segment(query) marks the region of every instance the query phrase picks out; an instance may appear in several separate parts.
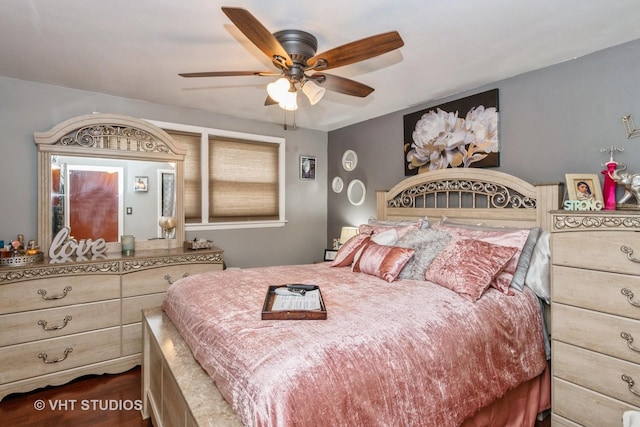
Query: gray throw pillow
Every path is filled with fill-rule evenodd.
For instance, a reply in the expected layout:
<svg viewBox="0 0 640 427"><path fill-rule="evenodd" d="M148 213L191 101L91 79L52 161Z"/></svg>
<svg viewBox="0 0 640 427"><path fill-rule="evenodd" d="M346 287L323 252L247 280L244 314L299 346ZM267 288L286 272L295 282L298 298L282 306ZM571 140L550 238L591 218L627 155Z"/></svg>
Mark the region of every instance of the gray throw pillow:
<svg viewBox="0 0 640 427"><path fill-rule="evenodd" d="M415 250L414 256L409 260L397 278L400 279L425 280L425 273L428 267L440 252L447 246L452 237L446 232L429 228L411 231L406 234L397 241L396 246L411 248Z"/></svg>

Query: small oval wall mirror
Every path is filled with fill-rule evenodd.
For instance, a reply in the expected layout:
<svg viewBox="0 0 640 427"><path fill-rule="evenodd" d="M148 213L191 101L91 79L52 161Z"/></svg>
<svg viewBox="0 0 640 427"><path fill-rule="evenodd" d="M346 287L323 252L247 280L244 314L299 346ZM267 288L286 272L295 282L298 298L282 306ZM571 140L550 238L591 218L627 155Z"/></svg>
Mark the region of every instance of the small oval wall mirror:
<svg viewBox="0 0 640 427"><path fill-rule="evenodd" d="M352 150L348 150L344 152L342 159L342 164L343 168L347 171L352 171L356 168L358 160L358 158L356 152Z"/></svg>
<svg viewBox="0 0 640 427"><path fill-rule="evenodd" d="M333 178L332 183L332 189L335 193L339 193L343 190L344 184L343 179L337 176Z"/></svg>
<svg viewBox="0 0 640 427"><path fill-rule="evenodd" d="M355 206L358 206L364 203L366 195L366 188L363 182L358 179L353 179L349 184L347 190L347 197L350 203Z"/></svg>

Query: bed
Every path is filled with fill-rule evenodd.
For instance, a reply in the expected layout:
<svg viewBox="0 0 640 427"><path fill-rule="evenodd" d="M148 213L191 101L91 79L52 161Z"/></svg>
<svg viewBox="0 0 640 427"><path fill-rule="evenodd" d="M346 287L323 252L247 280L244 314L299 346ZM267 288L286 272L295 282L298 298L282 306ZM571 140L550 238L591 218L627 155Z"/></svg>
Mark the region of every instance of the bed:
<svg viewBox="0 0 640 427"><path fill-rule="evenodd" d="M538 288L548 273L540 259L549 258L542 241L549 224L548 212L560 206L560 184L533 185L511 175L487 169L448 169L412 176L387 191L377 192L377 219L361 225L359 234L341 247L335 261L315 264L228 270L185 277L171 286L162 307L143 311L143 417L151 417L155 426L215 426L238 425L267 426L360 425L427 426L534 425L537 415L550 407L549 350L542 304L549 286ZM261 308L268 286L290 283L319 284L328 313L327 320L261 320Z"/></svg>

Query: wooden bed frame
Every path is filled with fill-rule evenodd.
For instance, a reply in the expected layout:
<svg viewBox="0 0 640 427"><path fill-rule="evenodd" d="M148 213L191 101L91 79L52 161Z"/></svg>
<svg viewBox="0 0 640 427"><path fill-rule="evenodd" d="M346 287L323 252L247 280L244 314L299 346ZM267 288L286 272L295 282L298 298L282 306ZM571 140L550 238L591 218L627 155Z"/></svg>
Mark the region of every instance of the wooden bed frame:
<svg viewBox="0 0 640 427"><path fill-rule="evenodd" d="M377 191L377 219L386 220L414 219L427 217L434 223L443 217L460 222L519 227L538 226L550 230L549 211L559 209L561 201L561 184L532 185L521 179L502 172L486 169L467 168L463 169L445 169L417 175L404 180L388 191ZM219 392L212 380L193 357L190 350L173 325L159 307L143 311L143 347L142 380L143 418L151 418L155 427L172 426L241 426L241 422Z"/></svg>

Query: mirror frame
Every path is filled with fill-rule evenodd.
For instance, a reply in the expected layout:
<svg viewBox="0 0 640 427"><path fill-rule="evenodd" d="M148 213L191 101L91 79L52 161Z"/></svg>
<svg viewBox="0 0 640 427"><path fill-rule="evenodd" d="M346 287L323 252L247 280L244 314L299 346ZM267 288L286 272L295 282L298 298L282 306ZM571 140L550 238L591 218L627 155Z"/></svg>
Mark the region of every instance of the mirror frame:
<svg viewBox="0 0 640 427"><path fill-rule="evenodd" d="M184 223L183 186L184 172L183 167L186 149L180 145L168 134L158 127L144 120L124 115L112 114L88 114L69 119L60 123L47 132L34 132L34 139L38 152L38 243L42 251L47 255L53 238L52 231L52 199L51 195L52 183L52 156L67 156L167 162L175 162L176 185L175 204L176 227L175 236L168 244L164 239L136 241L136 249L161 249L181 247L185 238ZM107 252L121 251L121 242L107 242Z"/></svg>
<svg viewBox="0 0 640 427"><path fill-rule="evenodd" d="M344 170L348 171L352 171L356 169L358 162L358 158L357 154L354 150L348 149L343 154L341 163Z"/></svg>
<svg viewBox="0 0 640 427"><path fill-rule="evenodd" d="M366 198L366 187L364 183L358 179L353 179L349 184L347 188L347 197L350 203L355 206L359 206L363 204ZM356 199L353 193L357 190L356 189L360 190L363 193L359 199Z"/></svg>

